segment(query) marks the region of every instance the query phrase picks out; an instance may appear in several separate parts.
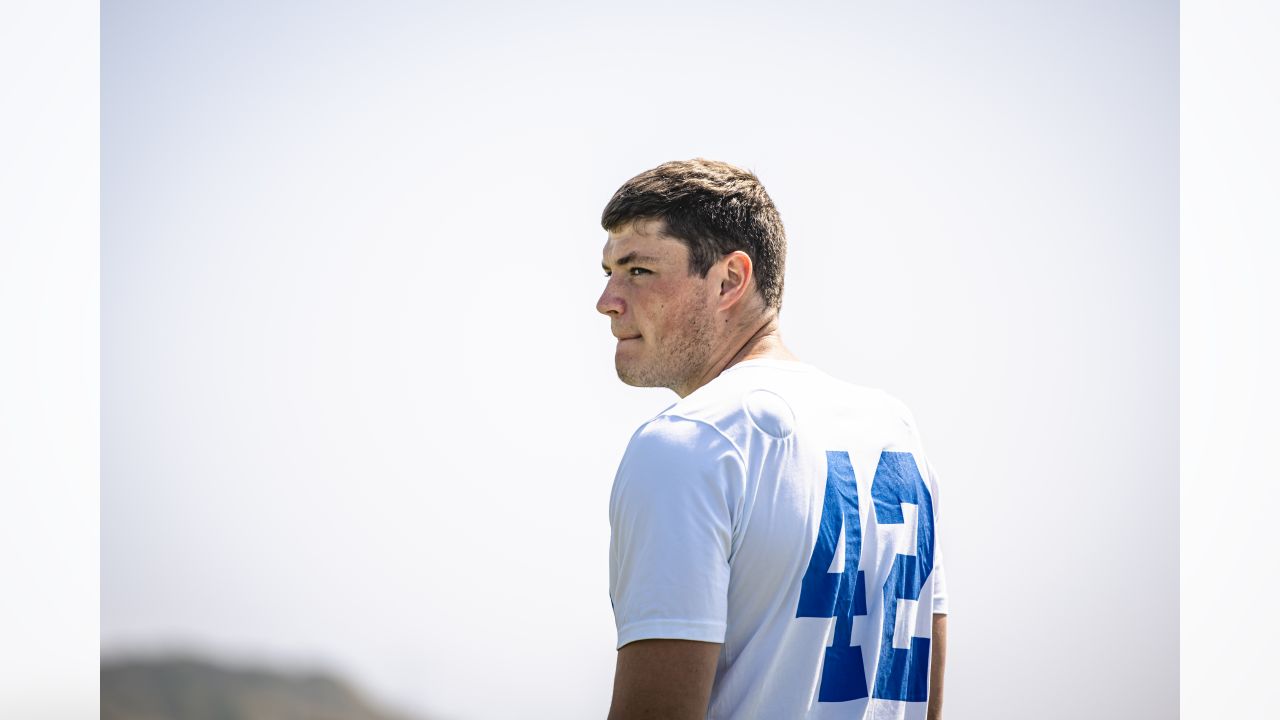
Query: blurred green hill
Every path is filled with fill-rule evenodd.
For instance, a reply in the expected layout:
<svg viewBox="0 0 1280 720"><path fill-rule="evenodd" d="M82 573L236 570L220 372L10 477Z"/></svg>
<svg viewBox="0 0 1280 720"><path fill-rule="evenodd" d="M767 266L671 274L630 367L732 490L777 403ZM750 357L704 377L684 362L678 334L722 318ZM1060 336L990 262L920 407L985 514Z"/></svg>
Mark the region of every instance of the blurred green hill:
<svg viewBox="0 0 1280 720"><path fill-rule="evenodd" d="M101 666L101 720L412 720L404 715L390 713L374 706L350 686L338 679L324 674L287 674L271 670L228 667L198 658L175 657L171 658L104 660Z"/></svg>

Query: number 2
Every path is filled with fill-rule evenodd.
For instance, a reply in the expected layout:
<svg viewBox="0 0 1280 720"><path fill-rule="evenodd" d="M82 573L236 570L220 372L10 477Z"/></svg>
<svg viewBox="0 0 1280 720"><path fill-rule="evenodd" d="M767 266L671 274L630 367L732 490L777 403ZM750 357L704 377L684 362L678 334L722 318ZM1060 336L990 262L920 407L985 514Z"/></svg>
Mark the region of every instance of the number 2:
<svg viewBox="0 0 1280 720"><path fill-rule="evenodd" d="M824 656L818 702L840 702L868 697L868 686L861 645L851 645L853 618L867 614L865 576L858 568L861 554L862 537L856 478L847 452L827 451L828 473L818 537L802 582L796 617L836 618L834 637ZM883 606L880 653L875 666L874 698L919 702L927 699L930 638L911 637L909 649L892 647L899 600L917 601L933 566L934 518L931 495L911 453L882 451L870 489L878 525L903 524L902 503L915 503L918 511L914 554L898 553L882 590ZM829 572L841 532L845 540L844 569L838 573Z"/></svg>

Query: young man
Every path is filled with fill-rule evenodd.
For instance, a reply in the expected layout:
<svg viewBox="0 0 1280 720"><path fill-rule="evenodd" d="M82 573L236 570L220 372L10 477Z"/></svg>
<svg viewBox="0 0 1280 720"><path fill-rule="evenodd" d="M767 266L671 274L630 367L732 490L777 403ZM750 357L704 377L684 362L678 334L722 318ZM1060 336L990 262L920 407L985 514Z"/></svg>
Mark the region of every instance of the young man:
<svg viewBox="0 0 1280 720"><path fill-rule="evenodd" d="M907 408L883 392L841 382L798 360L782 344L778 327L786 244L779 213L754 174L728 164L698 159L664 164L628 180L609 201L601 221L608 234L602 262L608 280L596 308L610 319L618 375L627 385L671 388L681 399L635 431L618 469L612 493L610 578L619 649L610 719L761 718L940 718L947 599L936 530L937 485Z"/></svg>

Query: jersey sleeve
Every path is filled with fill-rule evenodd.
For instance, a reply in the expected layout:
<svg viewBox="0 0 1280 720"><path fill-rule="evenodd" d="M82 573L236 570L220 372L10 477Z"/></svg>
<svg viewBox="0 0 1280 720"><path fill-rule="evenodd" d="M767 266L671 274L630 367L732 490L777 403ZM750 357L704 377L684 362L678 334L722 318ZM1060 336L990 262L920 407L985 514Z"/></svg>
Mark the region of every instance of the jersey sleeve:
<svg viewBox="0 0 1280 720"><path fill-rule="evenodd" d="M933 500L935 519L935 538L934 561L930 581L932 585L932 614L948 614L948 596L944 562L943 557L944 535L941 531L941 516L938 485L936 475L932 465L928 465L930 492Z"/></svg>
<svg viewBox="0 0 1280 720"><path fill-rule="evenodd" d="M646 424L633 436L617 472L610 504L610 592L618 634L617 648L637 640L661 638L721 642L725 640L730 553L745 480L745 468L740 454L728 439L707 423L662 415Z"/></svg>

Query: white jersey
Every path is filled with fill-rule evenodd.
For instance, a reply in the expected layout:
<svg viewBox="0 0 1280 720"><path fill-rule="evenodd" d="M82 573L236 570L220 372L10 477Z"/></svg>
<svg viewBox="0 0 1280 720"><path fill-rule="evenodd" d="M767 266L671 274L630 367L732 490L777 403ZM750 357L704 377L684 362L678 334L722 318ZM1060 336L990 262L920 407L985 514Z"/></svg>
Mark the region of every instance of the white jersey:
<svg viewBox="0 0 1280 720"><path fill-rule="evenodd" d="M620 647L640 639L667 638L723 643L706 717L718 719L925 718L928 693L932 614L948 612L937 531L937 484L904 404L880 391L844 383L804 363L759 358L739 363L646 423L633 436L617 472L611 498L610 588Z"/></svg>

